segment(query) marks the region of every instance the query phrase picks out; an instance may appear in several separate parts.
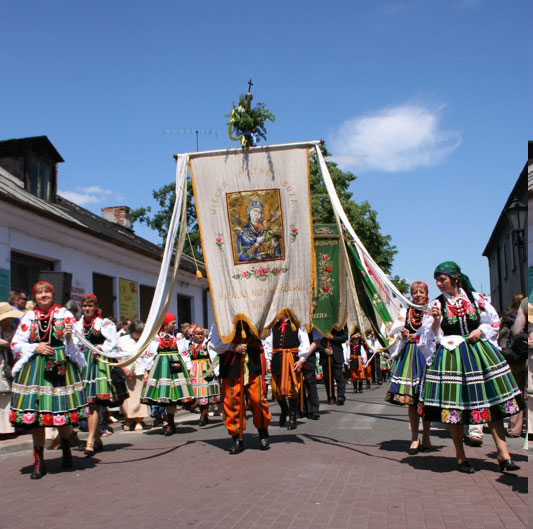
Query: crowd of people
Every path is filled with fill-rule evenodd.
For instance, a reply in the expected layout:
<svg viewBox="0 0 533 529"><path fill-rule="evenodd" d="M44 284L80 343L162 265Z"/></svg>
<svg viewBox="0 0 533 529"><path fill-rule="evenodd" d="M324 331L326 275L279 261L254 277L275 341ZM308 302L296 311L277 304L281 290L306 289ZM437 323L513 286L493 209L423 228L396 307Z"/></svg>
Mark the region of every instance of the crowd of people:
<svg viewBox="0 0 533 529"><path fill-rule="evenodd" d="M383 348L371 332L366 336L359 330L350 336L346 329L333 329L326 335L299 327L286 310L263 340L256 336L245 319L238 322L231 343L223 343L215 327L210 331L190 322L177 327L176 314L161 314L161 325L141 354L136 354L145 325L138 320L118 323L101 314L96 296L87 293L79 303L71 301L63 308L54 302L54 286L42 280L34 285L30 300L22 290L11 290L8 301L0 304L0 436L12 435L16 429L32 432L34 451L33 479L39 479L47 472L44 460L45 429L56 428L64 468L72 468L71 442L78 427L88 431L83 453L88 457L105 448L102 438L110 434L105 422L122 419L124 431L142 431L149 427L161 427L165 436L176 434L175 414L178 406L199 414L198 427L208 425L210 415L221 409L224 424L233 441L229 454L236 455L245 449L243 438L248 407L259 435L259 450L268 450L271 418L268 392L279 407L279 426L295 431L300 416L319 421L321 413L316 381L322 379L325 385L328 405L344 406L347 385L351 383L355 393L390 379L386 399L389 403L407 406L411 434L410 455L431 451L430 422L447 424L456 452L458 472L475 473L464 451L464 438L475 444L482 437L483 425L487 425L493 438L501 471L518 470L509 453L505 436L522 436L526 424L524 396L526 388L528 349L531 345L527 298L520 294L500 319L491 304L473 289L469 279L454 262L442 262L433 274L441 295L430 302L426 283L415 281L409 290L414 304L425 309L403 308L389 331L393 344ZM503 420L510 417L506 432ZM418 437L422 419L422 439Z"/></svg>

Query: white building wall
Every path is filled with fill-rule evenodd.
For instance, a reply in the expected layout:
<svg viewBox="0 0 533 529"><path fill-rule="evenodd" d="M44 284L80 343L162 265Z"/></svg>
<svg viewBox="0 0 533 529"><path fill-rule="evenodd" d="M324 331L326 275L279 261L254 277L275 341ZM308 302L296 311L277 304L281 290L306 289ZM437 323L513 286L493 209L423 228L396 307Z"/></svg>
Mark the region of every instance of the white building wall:
<svg viewBox="0 0 533 529"><path fill-rule="evenodd" d="M160 269L160 261L97 238L91 235L53 221L4 202L0 202L0 268L10 269L11 250L43 259L55 261L55 271L72 272L72 286L84 289L85 293L91 292L93 287L93 272L114 278L115 318L119 316L119 278L127 279L143 285L155 287ZM175 313L177 309L177 295L181 294L192 298L192 313L198 323L203 324L203 311L202 294L208 283L206 279L198 280L195 275L184 271L179 271L169 310ZM208 305L209 324L215 321L209 295Z"/></svg>

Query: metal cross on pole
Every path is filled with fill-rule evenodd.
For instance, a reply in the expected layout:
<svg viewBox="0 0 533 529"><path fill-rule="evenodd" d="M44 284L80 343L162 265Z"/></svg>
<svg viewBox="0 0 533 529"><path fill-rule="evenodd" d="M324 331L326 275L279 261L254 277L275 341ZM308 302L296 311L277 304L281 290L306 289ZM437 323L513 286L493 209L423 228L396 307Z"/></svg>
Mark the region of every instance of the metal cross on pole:
<svg viewBox="0 0 533 529"><path fill-rule="evenodd" d="M248 92L252 91L251 90L251 88L253 85L252 79L249 79L248 84Z"/></svg>

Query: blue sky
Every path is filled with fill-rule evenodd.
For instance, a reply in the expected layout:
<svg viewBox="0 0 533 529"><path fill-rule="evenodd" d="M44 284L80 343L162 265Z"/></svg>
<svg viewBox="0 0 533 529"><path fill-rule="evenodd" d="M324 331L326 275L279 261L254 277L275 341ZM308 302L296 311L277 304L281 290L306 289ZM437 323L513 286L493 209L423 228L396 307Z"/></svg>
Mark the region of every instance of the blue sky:
<svg viewBox="0 0 533 529"><path fill-rule="evenodd" d="M152 204L151 191L174 179L173 153L196 150L195 134L164 134L165 129L218 130L217 135L199 135L200 150L236 147L227 136L226 115L251 76L255 103L263 100L278 119L268 126L268 144L325 139L336 161L359 176L352 189L356 201L367 200L376 209L383 233L390 234L398 249L393 272L411 280L422 279L431 283L434 266L445 259L457 260L478 289L489 290L487 259L481 255L503 206L527 158L526 142L533 137L526 121L528 107L528 22L530 10L525 1L458 0L348 1L271 1L266 3L141 1L90 2L32 1L0 2L3 106L0 122L0 139L46 134L66 161L59 168L59 191L97 213L101 207L124 204L133 207ZM157 235L139 226L138 233L157 242Z"/></svg>

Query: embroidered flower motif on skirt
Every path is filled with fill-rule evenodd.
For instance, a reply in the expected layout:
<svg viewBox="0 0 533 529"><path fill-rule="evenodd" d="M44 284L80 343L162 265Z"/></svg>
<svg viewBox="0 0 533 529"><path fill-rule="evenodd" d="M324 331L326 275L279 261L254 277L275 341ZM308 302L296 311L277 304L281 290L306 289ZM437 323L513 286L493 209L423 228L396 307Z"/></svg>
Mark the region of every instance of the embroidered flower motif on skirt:
<svg viewBox="0 0 533 529"><path fill-rule="evenodd" d="M53 425L56 426L64 426L66 423L66 419L64 415L54 415L53 420Z"/></svg>
<svg viewBox="0 0 533 529"><path fill-rule="evenodd" d="M23 423L27 425L33 424L34 423L36 418L36 414L33 412L26 412L28 413L24 413L22 420Z"/></svg>
<svg viewBox="0 0 533 529"><path fill-rule="evenodd" d="M505 412L509 414L514 414L518 412L519 411L519 407L518 407L515 399L511 400L510 400L505 403Z"/></svg>
<svg viewBox="0 0 533 529"><path fill-rule="evenodd" d="M479 424L483 422L483 420L481 410L472 410L471 413L471 423L475 424Z"/></svg>

